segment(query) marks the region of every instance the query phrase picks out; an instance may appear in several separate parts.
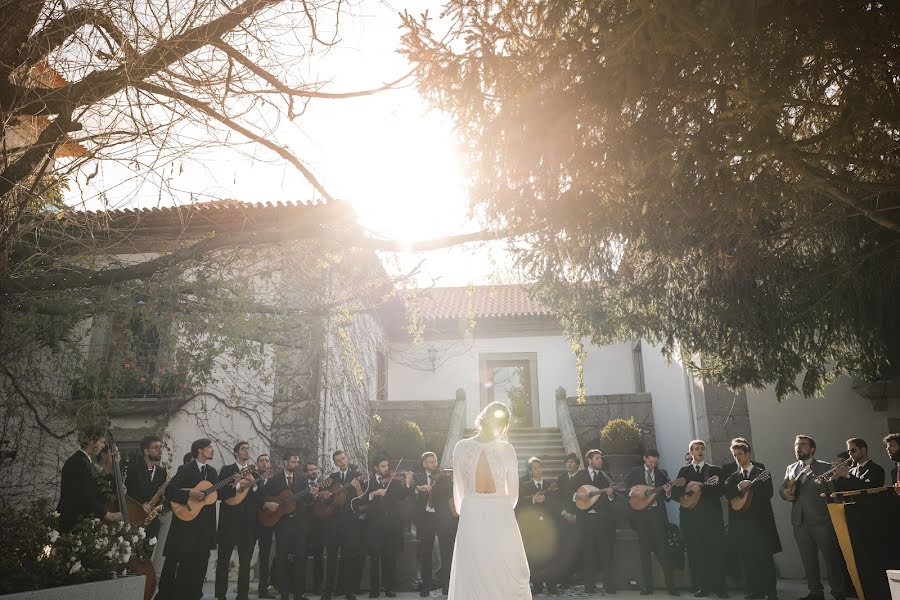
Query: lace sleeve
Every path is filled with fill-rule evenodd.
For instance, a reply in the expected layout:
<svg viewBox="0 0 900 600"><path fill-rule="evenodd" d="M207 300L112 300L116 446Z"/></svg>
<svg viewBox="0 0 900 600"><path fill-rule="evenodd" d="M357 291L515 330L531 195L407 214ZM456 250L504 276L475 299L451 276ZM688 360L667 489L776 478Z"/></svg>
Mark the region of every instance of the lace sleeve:
<svg viewBox="0 0 900 600"><path fill-rule="evenodd" d="M506 474L506 485L509 498L513 508L515 508L519 497L519 486L518 463L516 452L512 445L507 444L504 454L504 470Z"/></svg>
<svg viewBox="0 0 900 600"><path fill-rule="evenodd" d="M463 500L466 494L466 489L467 475L466 468L467 454L464 440L460 440L455 446L453 456L453 497L457 513L461 515Z"/></svg>

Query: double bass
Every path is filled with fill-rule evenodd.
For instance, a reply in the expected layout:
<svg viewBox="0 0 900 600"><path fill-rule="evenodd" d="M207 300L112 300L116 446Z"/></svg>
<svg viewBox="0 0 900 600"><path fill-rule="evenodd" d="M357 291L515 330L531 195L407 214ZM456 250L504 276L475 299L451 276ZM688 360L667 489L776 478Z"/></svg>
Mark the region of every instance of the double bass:
<svg viewBox="0 0 900 600"><path fill-rule="evenodd" d="M121 512L123 522L129 525L143 526L145 520L147 516L140 502L126 495L121 471L118 460L118 450L111 433L108 431L108 436L113 476L116 494L115 502L117 506L109 507L111 512ZM151 600L156 590L157 582L156 574L150 559L133 556L129 562L129 569L136 574L145 576L144 600Z"/></svg>

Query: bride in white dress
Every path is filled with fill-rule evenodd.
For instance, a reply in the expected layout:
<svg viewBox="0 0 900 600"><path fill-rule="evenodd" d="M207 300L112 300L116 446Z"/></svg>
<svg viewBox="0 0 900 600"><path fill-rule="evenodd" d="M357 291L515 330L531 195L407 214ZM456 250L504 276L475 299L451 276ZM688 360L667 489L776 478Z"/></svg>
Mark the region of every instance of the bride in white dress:
<svg viewBox="0 0 900 600"><path fill-rule="evenodd" d="M454 501L460 516L451 569L448 600L528 600L532 598L529 582L530 575L522 539L513 510L518 500L519 488L518 463L514 448L503 439L509 426L510 414L508 407L497 401L486 406L474 423L479 432L475 437L461 440L455 446L453 460Z"/></svg>

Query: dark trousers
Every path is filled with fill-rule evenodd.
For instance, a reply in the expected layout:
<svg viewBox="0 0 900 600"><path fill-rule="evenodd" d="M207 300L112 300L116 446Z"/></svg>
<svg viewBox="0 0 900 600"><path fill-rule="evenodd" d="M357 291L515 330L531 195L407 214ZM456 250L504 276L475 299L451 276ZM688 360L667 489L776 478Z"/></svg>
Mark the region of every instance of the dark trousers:
<svg viewBox="0 0 900 600"><path fill-rule="evenodd" d="M373 546L369 548L370 563L369 567L370 571L370 592L376 592L382 589L386 591L393 591L395 588L395 579L397 556L397 551L396 544L390 541L385 541L384 543Z"/></svg>
<svg viewBox="0 0 900 600"><path fill-rule="evenodd" d="M674 589L674 581L671 560L666 543L667 533L667 520L664 508L660 506L656 508L649 508L633 515L633 527L638 532L642 571L641 584L642 589L650 590L654 588L651 553L655 553L664 573L665 584L668 589Z"/></svg>
<svg viewBox="0 0 900 600"><path fill-rule="evenodd" d="M356 593L360 577L361 557L361 526L355 514L343 511L324 522L324 539L327 555L325 586L322 591L339 592L335 586L338 560L340 554L341 570L340 586L342 593L349 594Z"/></svg>
<svg viewBox="0 0 900 600"><path fill-rule="evenodd" d="M793 527L794 537L799 550L806 575L809 591L820 595L824 593L819 566L819 551L823 555L826 566L826 573L830 584L832 596L840 597L845 595L846 588L841 567L840 549L833 528L830 523L816 525L806 524Z"/></svg>
<svg viewBox="0 0 900 600"><path fill-rule="evenodd" d="M308 523L300 516L282 518L276 526L274 533L277 546L277 557L276 568L278 575L278 585L282 598L287 598L290 593L299 596L306 592L306 574Z"/></svg>
<svg viewBox="0 0 900 600"><path fill-rule="evenodd" d="M203 594L202 590L210 555L207 549L205 552L197 552L179 557L171 598L175 600L199 600Z"/></svg>
<svg viewBox="0 0 900 600"><path fill-rule="evenodd" d="M178 566L178 559L174 557L170 556L165 558L161 572L158 580L157 593L153 600L170 600L174 598L175 588L175 583Z"/></svg>
<svg viewBox="0 0 900 600"><path fill-rule="evenodd" d="M313 557L313 567L312 571L313 579L313 583L312 590L317 590L322 586L324 577L324 523L323 521L313 517L310 523L308 539L308 555Z"/></svg>
<svg viewBox="0 0 900 600"><path fill-rule="evenodd" d="M704 514L698 512L688 515L686 510L682 509L681 518L683 537L687 550L693 587L698 589L720 593L726 591L724 576L725 572L722 561L724 557L725 547L725 532L721 516ZM694 511L700 510L695 507Z"/></svg>
<svg viewBox="0 0 900 600"><path fill-rule="evenodd" d="M252 540L245 540L238 543L219 543L216 568L215 585L215 597L220 598L225 598L228 588L228 578L231 559L233 551L237 548L239 561L238 570L237 600L247 600L249 593L250 566L254 545Z"/></svg>
<svg viewBox="0 0 900 600"><path fill-rule="evenodd" d="M274 532L273 528L259 526L257 530L257 538L259 550L258 558L259 570L259 583L258 587L260 591L266 591L270 584L270 576L271 552Z"/></svg>
<svg viewBox="0 0 900 600"><path fill-rule="evenodd" d="M421 574L423 585L423 589L429 591L434 587L433 556L434 543L437 540L439 546L441 565L438 575L438 585L445 588L449 586L449 580L454 540L451 527L441 525L440 520L437 514L424 512L420 517L416 527L417 537L419 544L419 554L421 562Z"/></svg>
<svg viewBox="0 0 900 600"><path fill-rule="evenodd" d="M776 591L776 573L773 555L761 541L750 540L738 545L737 550L744 571L747 575L745 584L748 594L764 594L775 597Z"/></svg>
<svg viewBox="0 0 900 600"><path fill-rule="evenodd" d="M606 506L604 512L596 513L586 513L579 515L578 522L582 530L581 546L582 550L581 563L581 570L584 584L587 588L595 585L597 566L601 566L603 573L604 589L609 592L616 591L616 579L614 545L615 537L615 526L612 512ZM601 497L597 503L606 501L606 497Z"/></svg>

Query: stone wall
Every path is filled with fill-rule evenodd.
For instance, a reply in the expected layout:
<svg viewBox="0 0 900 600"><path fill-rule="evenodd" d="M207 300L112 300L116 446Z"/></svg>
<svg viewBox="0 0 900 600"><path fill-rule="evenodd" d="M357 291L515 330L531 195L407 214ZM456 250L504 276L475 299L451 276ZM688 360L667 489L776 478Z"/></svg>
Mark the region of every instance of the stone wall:
<svg viewBox="0 0 900 600"><path fill-rule="evenodd" d="M698 407L698 414L702 410L705 414L707 433L708 460L713 464L721 465L733 460L730 451L730 441L735 437L746 437L753 446L746 390L735 393L726 387L705 382L703 392L703 408Z"/></svg>
<svg viewBox="0 0 900 600"><path fill-rule="evenodd" d="M633 417L642 431L645 447L656 447L655 426L653 414L652 398L649 393L634 393L636 394L588 395L584 404L579 404L577 397L567 397L567 403L580 447L584 453L597 445L601 430L610 419L621 418L626 419Z"/></svg>
<svg viewBox="0 0 900 600"><path fill-rule="evenodd" d="M399 424L404 421L414 421L422 430L425 441L425 449L436 453L440 462L443 453L456 400L442 400L440 401L383 401L377 408L377 413L381 420L375 430L382 431L389 429L391 425Z"/></svg>

